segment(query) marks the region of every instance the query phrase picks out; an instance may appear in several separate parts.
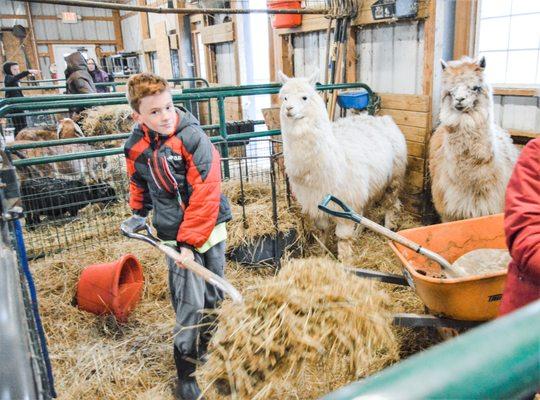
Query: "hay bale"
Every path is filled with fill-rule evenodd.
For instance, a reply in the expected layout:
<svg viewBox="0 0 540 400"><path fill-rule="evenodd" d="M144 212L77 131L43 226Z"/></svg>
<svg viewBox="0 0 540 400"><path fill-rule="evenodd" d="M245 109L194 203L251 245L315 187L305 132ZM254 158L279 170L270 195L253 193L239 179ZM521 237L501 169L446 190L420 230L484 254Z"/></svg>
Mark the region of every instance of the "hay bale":
<svg viewBox="0 0 540 400"><path fill-rule="evenodd" d="M276 277L261 281L245 290L243 304L226 303L216 312L218 317L218 328L209 348L209 360L199 372L201 379L216 387L220 391L239 399L254 399L313 398L353 380L379 370L397 358L397 343L390 327L392 317L388 311L388 298L380 291L376 290L372 282L354 278L337 263L323 258L293 260L286 264ZM317 368L323 363L324 369Z"/></svg>
<svg viewBox="0 0 540 400"><path fill-rule="evenodd" d="M132 117L132 111L129 105L114 105L110 106L99 106L82 111L82 121L81 125L83 131L86 136L94 136L115 134L122 133L129 133L133 127L135 123ZM97 147L107 148L108 147L119 147L123 141L113 141L109 142L102 142L94 144Z"/></svg>

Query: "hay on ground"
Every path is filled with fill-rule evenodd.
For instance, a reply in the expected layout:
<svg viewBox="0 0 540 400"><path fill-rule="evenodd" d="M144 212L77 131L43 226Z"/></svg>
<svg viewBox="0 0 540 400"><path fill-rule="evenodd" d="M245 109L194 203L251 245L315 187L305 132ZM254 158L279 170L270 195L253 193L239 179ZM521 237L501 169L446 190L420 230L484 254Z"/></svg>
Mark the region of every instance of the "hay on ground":
<svg viewBox="0 0 540 400"><path fill-rule="evenodd" d="M200 371L200 376L220 391L238 399L254 399L313 398L346 383L379 370L397 358L397 343L390 327L392 317L388 311L388 298L380 291L376 290L373 283L365 280L353 279L339 264L327 259L314 258L289 261L276 277L260 281L245 291L243 304L226 303L218 311L218 329L210 345L209 360Z"/></svg>
<svg viewBox="0 0 540 400"><path fill-rule="evenodd" d="M244 183L240 186L240 181L231 180L222 183L222 191L229 198L233 219L227 224L228 238L228 248L232 248L247 244L252 244L263 235L276 235L276 229L274 221L271 188L270 183ZM286 233L292 229L296 230L299 246L304 245L308 239L308 233L298 205L293 200L288 198L284 186L276 188L277 213L278 219L277 224L279 233Z"/></svg>

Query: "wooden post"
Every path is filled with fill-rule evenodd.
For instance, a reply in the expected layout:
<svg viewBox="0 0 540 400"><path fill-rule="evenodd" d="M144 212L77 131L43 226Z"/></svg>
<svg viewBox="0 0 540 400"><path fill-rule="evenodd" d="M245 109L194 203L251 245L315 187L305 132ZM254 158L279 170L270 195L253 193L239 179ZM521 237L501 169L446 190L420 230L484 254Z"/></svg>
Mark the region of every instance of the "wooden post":
<svg viewBox="0 0 540 400"><path fill-rule="evenodd" d="M116 51L122 51L124 47L123 44L123 37L122 33L121 24L120 14L118 10L114 10L112 11L114 30L115 34L116 46Z"/></svg>
<svg viewBox="0 0 540 400"><path fill-rule="evenodd" d="M139 15L140 19L141 33L141 38L142 38L140 46L142 49L142 42L146 39L150 38L149 28L148 15L146 12L140 12ZM149 70L151 69L151 62L150 57L148 53L144 53L144 61L146 65L146 69ZM146 5L146 0L137 0L137 5L143 6Z"/></svg>
<svg viewBox="0 0 540 400"><path fill-rule="evenodd" d="M34 59L36 64L33 68L38 69L40 68L38 52L37 51L37 46L31 10L30 4L26 2L25 5L27 16L27 20L29 27L30 40L25 39L26 43L30 42L30 46L32 51L32 55ZM28 69L32 68L32 66L27 66Z"/></svg>
<svg viewBox="0 0 540 400"><path fill-rule="evenodd" d="M351 25L349 28L347 44L347 49L346 72L346 82L351 83L356 82L357 76L356 66L357 64L357 55L356 51L357 39L357 29Z"/></svg>
<svg viewBox="0 0 540 400"><path fill-rule="evenodd" d="M478 0L461 0L456 2L455 17L455 24L454 51L453 58L458 59L464 56L473 56L474 50L474 45L476 33L476 27L478 4Z"/></svg>

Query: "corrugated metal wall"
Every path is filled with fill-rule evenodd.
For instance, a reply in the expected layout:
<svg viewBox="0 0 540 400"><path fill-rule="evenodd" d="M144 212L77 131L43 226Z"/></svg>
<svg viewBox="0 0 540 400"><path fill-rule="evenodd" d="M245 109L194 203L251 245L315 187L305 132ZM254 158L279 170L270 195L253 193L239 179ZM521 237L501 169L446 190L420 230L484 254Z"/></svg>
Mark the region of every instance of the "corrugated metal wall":
<svg viewBox="0 0 540 400"><path fill-rule="evenodd" d="M366 83L376 91L380 92L406 94L422 94L424 39L424 23L417 21L412 21L386 25L368 26L360 30L357 34L357 77L358 81Z"/></svg>
<svg viewBox="0 0 540 400"><path fill-rule="evenodd" d="M494 96L494 113L495 123L506 129L513 129L540 132L540 97L502 96Z"/></svg>
<svg viewBox="0 0 540 400"><path fill-rule="evenodd" d="M0 14L7 15L22 15L26 14L25 5L23 2L18 1L14 1L0 0ZM27 19L5 19L1 18L0 21L0 27L6 27L10 28L16 25L20 25L28 27Z"/></svg>
<svg viewBox="0 0 540 400"><path fill-rule="evenodd" d="M34 27L36 40L81 40L90 41L115 40L114 26L112 21L83 20L74 24L67 24L63 23L58 19L55 20L51 19L44 20L34 19ZM65 12L74 12L83 17L112 17L111 10L83 7L76 7L56 5L31 3L31 12L34 17L43 16L55 16Z"/></svg>
<svg viewBox="0 0 540 400"><path fill-rule="evenodd" d="M236 85L237 81L236 64L234 52L234 43L223 43L214 45L215 50L216 64L217 79L220 85Z"/></svg>
<svg viewBox="0 0 540 400"><path fill-rule="evenodd" d="M356 48L357 68L357 80L369 84L375 91L405 94L422 94L422 80L424 35L423 22L415 21L408 21L389 25L368 26L357 30L357 44ZM294 35L293 42L294 76L309 76L315 69L319 69L319 79L323 80L325 67L326 31L320 31Z"/></svg>

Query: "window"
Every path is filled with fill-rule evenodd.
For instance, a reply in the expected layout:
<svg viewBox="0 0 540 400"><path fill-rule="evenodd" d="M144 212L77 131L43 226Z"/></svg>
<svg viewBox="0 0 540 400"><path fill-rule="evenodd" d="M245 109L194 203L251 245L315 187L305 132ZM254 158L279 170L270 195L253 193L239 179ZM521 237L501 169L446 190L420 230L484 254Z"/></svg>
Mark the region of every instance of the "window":
<svg viewBox="0 0 540 400"><path fill-rule="evenodd" d="M495 84L540 85L540 0L482 0L480 5L479 32L477 51L480 56L485 56L487 63L486 73L490 83Z"/></svg>

